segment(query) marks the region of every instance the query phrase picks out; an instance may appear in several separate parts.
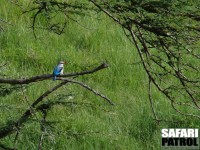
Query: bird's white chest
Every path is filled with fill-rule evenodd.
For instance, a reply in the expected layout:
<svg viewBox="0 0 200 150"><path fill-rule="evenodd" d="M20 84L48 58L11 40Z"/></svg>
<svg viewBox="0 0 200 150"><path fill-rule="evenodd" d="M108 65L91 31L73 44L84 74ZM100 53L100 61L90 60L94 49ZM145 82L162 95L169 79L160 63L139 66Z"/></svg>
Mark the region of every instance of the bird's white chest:
<svg viewBox="0 0 200 150"><path fill-rule="evenodd" d="M64 71L64 67L63 67L60 73L61 74L65 74L63 73Z"/></svg>
<svg viewBox="0 0 200 150"><path fill-rule="evenodd" d="M62 68L60 72L60 74L63 74L64 70L64 65L63 64L59 64L58 67L61 68Z"/></svg>

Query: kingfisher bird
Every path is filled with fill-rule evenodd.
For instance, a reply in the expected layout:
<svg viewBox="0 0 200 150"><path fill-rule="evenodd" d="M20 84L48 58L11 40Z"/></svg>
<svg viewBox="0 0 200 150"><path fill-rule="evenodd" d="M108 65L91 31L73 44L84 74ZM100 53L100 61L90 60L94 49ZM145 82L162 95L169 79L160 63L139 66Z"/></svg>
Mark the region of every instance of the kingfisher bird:
<svg viewBox="0 0 200 150"><path fill-rule="evenodd" d="M60 61L58 65L54 68L53 73L53 80L55 81L56 80L56 76L63 74L64 68L65 61L64 63L64 61Z"/></svg>

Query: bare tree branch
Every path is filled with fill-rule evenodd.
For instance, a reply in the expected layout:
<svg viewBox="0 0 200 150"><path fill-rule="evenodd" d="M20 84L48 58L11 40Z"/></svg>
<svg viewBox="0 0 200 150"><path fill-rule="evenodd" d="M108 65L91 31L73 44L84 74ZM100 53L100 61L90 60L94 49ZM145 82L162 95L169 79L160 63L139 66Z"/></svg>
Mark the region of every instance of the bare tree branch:
<svg viewBox="0 0 200 150"><path fill-rule="evenodd" d="M153 105L153 102L151 94L151 81L149 78L149 83L148 87L149 85L148 89L148 93L150 104L153 114L155 120L158 121L159 121L158 116L157 118L156 112Z"/></svg>
<svg viewBox="0 0 200 150"><path fill-rule="evenodd" d="M200 73L198 64L199 60L198 54L193 51L198 49L194 44L194 50L191 50L194 42L196 42L195 45L199 40L199 34L193 30L183 31L183 27L188 24L183 23L181 30L178 27L177 29L171 26L171 22L166 23L163 18L162 22L156 20L156 16L152 15L152 17L148 18L149 8L153 8L155 12L153 13L157 13L164 12L163 17L165 17L166 10L158 9L154 6L150 7L150 5L155 5L149 1L148 7L140 4L135 6L135 4L127 3L113 2L112 4L96 0L88 0L91 2L103 12L121 26L125 34L129 40L133 43L136 48L140 58L141 62L149 80L158 90L165 95L170 102L173 109L178 113L185 116L195 117L200 119L200 117L198 114L199 110L199 96L200 86L199 73ZM132 11L136 7L140 7L148 11L145 14L139 11ZM187 113L180 111L182 107L184 108L190 107L189 111L192 113ZM191 63L186 60L188 56L192 57L191 60L195 62L197 63L191 65ZM164 81L168 78L176 83L168 83ZM156 113L154 108L152 108L155 119L161 121L157 118ZM151 97L151 93L149 93L149 98L151 106L153 106ZM175 8L175 11L169 14L170 17L174 15L173 13L177 13ZM133 18L132 18L124 12L132 14ZM184 16L184 14L176 14L179 16ZM191 104L184 102L190 100ZM151 92L150 86L148 91ZM180 96L176 95L181 92ZM160 6L164 6L162 2ZM171 5L170 2L167 7ZM185 100L180 102L181 99ZM193 20L200 21L195 19ZM190 74L194 73L194 75Z"/></svg>
<svg viewBox="0 0 200 150"><path fill-rule="evenodd" d="M16 84L29 84L33 82L36 82L45 80L49 79L53 77L53 74L43 74L45 75L41 75L28 78L24 79L8 79L0 78L0 83L13 84L13 85ZM66 74L64 74L57 77L73 77L82 76L87 74L91 74L100 70L104 69L108 67L108 64L104 63L102 63L102 64L95 68L90 70L79 72L72 73Z"/></svg>
<svg viewBox="0 0 200 150"><path fill-rule="evenodd" d="M31 104L30 108L26 110L22 116L16 121L4 127L0 128L0 138L3 138L16 131L17 130L19 130L22 125L27 121L30 116L34 113L33 110L36 106L39 103L50 94L58 89L69 82L65 81L64 81L60 83L51 89L42 94L42 95Z"/></svg>
<svg viewBox="0 0 200 150"><path fill-rule="evenodd" d="M109 103L112 105L114 105L114 104L109 98L102 94L98 92L84 83L82 83L82 82L70 79L66 78L68 79L64 78L58 78L58 80L67 81L67 82L77 84L86 89L90 91L96 95L104 99Z"/></svg>
<svg viewBox="0 0 200 150"><path fill-rule="evenodd" d="M69 79L63 78L60 77L75 77L88 74L91 74L95 72L108 67L108 65L104 63L99 66L91 70L75 73L61 75L57 78L60 80L62 79L63 81L59 84L44 93L33 102L30 106L18 120L13 122L14 123L9 124L2 128L0 128L0 138L3 138L16 131L18 132L23 125L29 118L31 116L34 114L35 114L35 109L37 110L41 110L41 106L36 107L40 102L50 94L58 89L64 85L68 83L73 83L78 84L87 89L106 100L111 104L113 105L113 102L108 98L104 95L99 93L81 82ZM51 78L52 76L53 75L49 74L45 75L37 76L26 79L0 79L1 82L0 83L15 84L28 84L34 82L45 80ZM43 135L42 134L38 147L41 148L42 141L43 137Z"/></svg>

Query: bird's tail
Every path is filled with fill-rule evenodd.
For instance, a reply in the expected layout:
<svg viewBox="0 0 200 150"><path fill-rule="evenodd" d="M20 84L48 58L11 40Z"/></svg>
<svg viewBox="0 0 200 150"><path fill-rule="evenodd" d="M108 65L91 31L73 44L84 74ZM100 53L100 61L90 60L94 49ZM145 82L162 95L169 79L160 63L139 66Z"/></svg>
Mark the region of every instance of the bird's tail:
<svg viewBox="0 0 200 150"><path fill-rule="evenodd" d="M55 81L56 80L56 76L53 76L53 81Z"/></svg>

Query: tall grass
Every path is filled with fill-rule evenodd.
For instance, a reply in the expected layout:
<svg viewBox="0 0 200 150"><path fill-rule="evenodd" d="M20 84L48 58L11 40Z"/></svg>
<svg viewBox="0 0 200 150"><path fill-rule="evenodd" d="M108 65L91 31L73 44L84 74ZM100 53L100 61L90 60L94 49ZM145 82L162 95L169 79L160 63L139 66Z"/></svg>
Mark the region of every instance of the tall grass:
<svg viewBox="0 0 200 150"><path fill-rule="evenodd" d="M48 97L43 101L53 101L60 98L65 101L71 101L78 102L83 105L75 105L69 107L65 107L60 105L54 106L48 113L47 121L51 124L46 126L43 149L122 149L160 149L160 129L164 127L199 127L198 121L188 120L181 124L176 124L169 122L162 122L158 125L153 119L147 93L147 78L141 64L134 63L140 61L137 53L133 46L127 39L120 28L110 20L100 13L100 19L96 19L88 17L78 18L84 27L72 21L68 23L65 34L59 36L46 31L37 29L38 40L34 39L32 31L29 27L31 22L30 16L22 15L19 9L3 0L0 3L0 17L4 18L12 23L12 26L6 25L5 31L0 33L0 56L1 62L7 64L5 68L1 68L1 74L5 74L7 78L20 78L43 74L47 73L51 73L53 68L59 60L64 60L68 62L65 68L65 73L70 72L75 72L94 67L102 62L107 62L110 67L92 75L82 77L79 79L105 94L116 103L115 107L110 106L94 95L74 85L65 86ZM6 95L0 95L0 125L3 126L9 122L15 120L21 116L21 115L37 97L57 83L50 80L25 86L26 99L20 88ZM15 134L1 140L2 143L11 147L15 146L19 149L37 149L38 144L41 133L39 123L36 121L42 119L41 113L35 113L20 131L18 139L13 146L13 142ZM159 116L167 120L182 119L171 108L167 100L154 88L154 93L153 97L155 104L155 108ZM84 106L83 103L89 104Z"/></svg>

